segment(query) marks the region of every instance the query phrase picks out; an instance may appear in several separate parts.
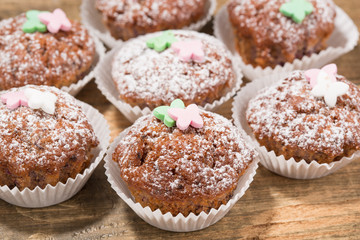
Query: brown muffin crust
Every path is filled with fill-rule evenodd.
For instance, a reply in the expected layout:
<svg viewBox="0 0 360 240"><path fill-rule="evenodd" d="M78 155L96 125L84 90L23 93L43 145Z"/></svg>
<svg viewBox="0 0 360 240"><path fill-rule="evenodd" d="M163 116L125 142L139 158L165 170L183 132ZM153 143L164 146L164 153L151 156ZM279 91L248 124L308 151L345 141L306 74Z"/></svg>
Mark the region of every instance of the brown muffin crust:
<svg viewBox="0 0 360 240"><path fill-rule="evenodd" d="M195 39L202 41L205 57L205 62L201 63L192 61L188 62L182 62L176 52L169 48L159 53L154 50L147 47L146 42L148 39L158 35L151 35L132 40L126 43L114 57L112 65L112 77L119 91L119 98L134 107L138 106L141 108L149 107L151 109L161 105L170 105L172 101L178 98L183 100L186 106L193 103L203 106L207 103L211 103L225 95L236 83L236 76L234 71L230 53L220 41L208 35L191 31L173 30L175 37L180 41Z"/></svg>
<svg viewBox="0 0 360 240"><path fill-rule="evenodd" d="M25 13L16 17L4 20L0 22L0 85L1 90L24 86L30 84L55 86L59 88L63 86L68 86L82 79L91 69L95 54L95 47L94 42L84 27L79 22L73 21L71 30L67 32L61 31L55 34L47 32L45 33L24 33L21 28L26 20Z"/></svg>
<svg viewBox="0 0 360 240"><path fill-rule="evenodd" d="M198 21L205 15L205 7L207 0L124 0L96 0L96 8L101 12L103 21L109 30L112 36L117 39L127 40L134 37L148 33L170 29L180 29Z"/></svg>
<svg viewBox="0 0 360 240"><path fill-rule="evenodd" d="M160 209L163 214L170 212L175 216L180 213L187 217L190 213L198 214L203 211L207 213L213 208L219 208L222 204L226 204L231 197L241 176L255 157L255 151L244 140L239 130L232 125L230 121L214 113L202 111L201 115L204 121L204 127L199 129L190 127L186 130L182 131L175 127L171 128L166 127L161 121L150 115L143 117L136 121L127 134L121 141L113 153L113 160L119 163L121 177L127 184L136 201L144 207L148 206L153 210Z"/></svg>
<svg viewBox="0 0 360 240"><path fill-rule="evenodd" d="M14 110L9 110L4 104L0 103L0 186L6 185L10 188L16 187L22 190L25 188L33 189L37 186L44 189L47 184L54 186L59 182L65 183L70 178L75 178L78 173L82 173L90 164L91 157L91 150L98 145L98 141L92 128L85 115L75 101L73 97L53 87L37 86L31 85L29 87L42 91L49 91L57 96L55 115L48 114L41 110L35 110L28 107L20 107ZM8 91L16 91L19 90L15 88Z"/></svg>
<svg viewBox="0 0 360 240"><path fill-rule="evenodd" d="M316 98L310 92L312 90L302 71L295 71L288 77L271 87L262 91L254 98L250 102L246 113L248 122L256 138L261 145L266 147L268 151L274 151L277 156L282 155L287 159L293 157L297 161L304 160L309 163L314 160L320 163L329 163L351 155L356 151L360 149L360 91L357 86L347 80L342 76L338 75L336 79L349 85L349 89L347 93L337 98L337 105L333 108L329 108L326 104L323 98Z"/></svg>
<svg viewBox="0 0 360 240"><path fill-rule="evenodd" d="M334 20L336 15L334 3L330 0L307 0L314 5L314 10L311 14L307 16L301 24L296 23L290 18L284 16L279 10L282 4L289 0L232 0L228 6L229 18L234 30L236 47L244 62L253 65L254 67L259 66L263 68L269 66L273 68L277 65L283 65L287 62L291 63L296 59L300 59L305 56L309 56L314 53L319 53L322 49L326 48L326 42L333 31L334 27Z"/></svg>

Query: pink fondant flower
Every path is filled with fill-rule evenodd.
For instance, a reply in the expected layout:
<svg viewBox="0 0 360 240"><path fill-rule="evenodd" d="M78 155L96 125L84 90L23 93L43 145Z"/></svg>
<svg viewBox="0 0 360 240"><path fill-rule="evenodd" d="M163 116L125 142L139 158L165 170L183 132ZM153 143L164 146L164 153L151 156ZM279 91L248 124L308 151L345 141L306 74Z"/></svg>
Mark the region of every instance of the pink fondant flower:
<svg viewBox="0 0 360 240"><path fill-rule="evenodd" d="M5 94L1 95L1 99L2 103L6 104L7 108L12 110L17 108L21 106L28 106L28 100L26 96L25 95L24 91L18 91L14 92L9 92Z"/></svg>
<svg viewBox="0 0 360 240"><path fill-rule="evenodd" d="M201 41L199 40L191 40L189 41L181 41L172 43L171 48L178 54L181 61L188 62L192 60L196 62L204 62L205 58L203 49L203 45Z"/></svg>
<svg viewBox="0 0 360 240"><path fill-rule="evenodd" d="M202 128L203 126L203 120L199 114L199 110L196 104L192 104L190 105L184 109L178 108L169 108L168 110L168 114L172 119L176 120L176 124L179 129L182 130L186 130L189 126L190 125L194 127L195 128Z"/></svg>
<svg viewBox="0 0 360 240"><path fill-rule="evenodd" d="M337 68L336 64L330 64L325 66L321 69L312 69L305 71L305 75L307 79L310 83L310 86L313 88L317 83L320 72L323 78L326 74L326 78L327 76L331 82L336 82Z"/></svg>
<svg viewBox="0 0 360 240"><path fill-rule="evenodd" d="M52 33L56 33L60 31L58 30L68 31L70 30L72 25L70 21L67 17L63 10L59 9L54 9L53 13L47 12L43 12L38 15L38 17L42 23L44 23L47 27L48 31Z"/></svg>
<svg viewBox="0 0 360 240"><path fill-rule="evenodd" d="M336 80L337 70L337 66L334 64L330 64L325 66L321 69L311 69L305 72L305 75L310 84L312 88L311 94L316 97L320 98L324 97L325 103L331 108L336 106L337 98L343 95L348 91L349 87L346 83L341 82Z"/></svg>

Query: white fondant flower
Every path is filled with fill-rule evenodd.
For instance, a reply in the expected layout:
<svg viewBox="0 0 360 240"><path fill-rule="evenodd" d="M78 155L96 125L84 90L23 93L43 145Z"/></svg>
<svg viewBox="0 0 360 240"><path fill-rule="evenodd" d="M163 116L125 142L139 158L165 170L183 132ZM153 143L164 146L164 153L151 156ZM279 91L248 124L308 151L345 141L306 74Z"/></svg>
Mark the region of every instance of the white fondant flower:
<svg viewBox="0 0 360 240"><path fill-rule="evenodd" d="M25 91L25 95L28 99L28 106L33 109L41 109L45 112L49 114L54 114L55 110L55 105L57 98L55 94L48 92L43 92L35 89L29 88L28 87Z"/></svg>
<svg viewBox="0 0 360 240"><path fill-rule="evenodd" d="M325 102L330 108L335 107L337 101L337 97L343 95L348 91L349 87L348 85L342 82L336 81L334 81L328 73L322 70L321 70L317 78L317 82L311 92L315 97L324 97Z"/></svg>

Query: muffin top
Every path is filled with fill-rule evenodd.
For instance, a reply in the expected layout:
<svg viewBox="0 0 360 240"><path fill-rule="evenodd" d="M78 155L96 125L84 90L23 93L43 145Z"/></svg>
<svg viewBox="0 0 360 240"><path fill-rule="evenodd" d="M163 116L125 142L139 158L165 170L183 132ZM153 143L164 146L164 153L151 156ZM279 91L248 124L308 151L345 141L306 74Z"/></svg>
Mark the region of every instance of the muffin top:
<svg viewBox="0 0 360 240"><path fill-rule="evenodd" d="M307 41L311 44L316 44L318 36L326 35L325 33L333 32L334 26L334 20L336 15L334 3L330 0L308 0L313 6L313 10L311 14L307 15L301 23L296 23L290 18L283 15L279 10L283 3L290 2L287 0L232 0L228 6L230 20L237 31L241 33L243 38L250 38L254 40L257 47L270 47L274 44L287 52L296 52L298 47L303 45L302 42Z"/></svg>
<svg viewBox="0 0 360 240"><path fill-rule="evenodd" d="M60 31L57 33L44 32L24 33L22 27L27 20L24 13L16 17L3 20L0 23L0 88L6 89L23 86L30 84L41 85L49 85L58 87L67 86L74 82L81 79L86 75L90 68L95 54L95 46L93 41L84 27L79 22L71 21L72 25L69 31Z"/></svg>
<svg viewBox="0 0 360 240"><path fill-rule="evenodd" d="M195 40L201 41L204 54L204 62L190 61L182 61L177 52L170 47L161 52L158 52L146 46L146 41L154 37L161 36L164 32L149 35L132 40L124 44L120 50L114 57L112 67L112 76L118 88L121 99L133 105L137 105L143 108L148 107L152 109L161 105L169 105L175 99L179 98L183 100L186 105L193 103L204 106L208 101L210 103L224 95L225 90L231 88L235 83L236 77L233 67L230 53L220 41L208 35L191 31L175 30L171 32L179 42Z"/></svg>
<svg viewBox="0 0 360 240"><path fill-rule="evenodd" d="M125 26L128 24L132 24L136 23L136 25L141 27L162 25L171 22L182 22L192 18L192 14L200 8L204 8L206 0L144 0L140 1L126 0L96 0L96 7L108 18L121 23Z"/></svg>
<svg viewBox="0 0 360 240"><path fill-rule="evenodd" d="M7 103L0 102L0 166L8 168L11 173L15 176L27 176L31 173L36 174L37 171L44 171L53 175L60 174L61 168L66 166L66 162L70 160L76 161L77 157L82 158L87 157L89 149L98 146L98 141L92 127L88 121L80 106L76 102L75 98L64 92L54 87L38 86L31 85L26 87L16 88L1 92L2 101L6 93L17 93L31 89L39 90L44 93L51 93L56 96L55 109L53 114L45 112L42 108L36 109L26 106L20 106L14 109L9 109ZM44 104L44 98L40 97L34 99L39 101ZM45 99L47 101L53 101L50 99Z"/></svg>
<svg viewBox="0 0 360 240"><path fill-rule="evenodd" d="M345 94L337 97L337 101L335 107L329 107L323 97L316 97L311 93L312 89L310 84L302 71L293 71L289 76L273 86L267 89L262 90L258 95L249 102L248 108L246 113L248 122L254 133L259 139L270 138L287 148L298 149L302 151L316 153L320 152L324 154L324 162L328 159L336 159L340 157L348 155L348 151L360 149L360 91L357 86L346 80L343 76L335 75L338 82L346 83L349 87Z"/></svg>
<svg viewBox="0 0 360 240"><path fill-rule="evenodd" d="M167 128L160 120L151 115L145 116L136 121L127 134L120 142L113 154L113 160L119 163L121 176L126 183L136 187L141 191L145 191L161 199L175 200L217 196L236 187L238 181L241 175L255 157L255 151L244 140L239 130L232 125L230 121L217 114L201 111L200 115L204 123L202 128L190 127L183 131L176 127Z"/></svg>

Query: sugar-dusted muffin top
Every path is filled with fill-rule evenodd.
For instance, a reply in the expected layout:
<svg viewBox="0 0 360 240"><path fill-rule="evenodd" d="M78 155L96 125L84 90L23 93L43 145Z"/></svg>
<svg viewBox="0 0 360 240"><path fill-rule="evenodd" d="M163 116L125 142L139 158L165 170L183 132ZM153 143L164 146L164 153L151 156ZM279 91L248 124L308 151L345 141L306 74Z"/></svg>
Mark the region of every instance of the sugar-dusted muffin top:
<svg viewBox="0 0 360 240"><path fill-rule="evenodd" d="M255 157L255 150L246 143L238 129L232 125L230 121L217 114L201 111L200 114L204 122L203 127L198 129L191 127L183 131L175 127L169 128L153 116L145 116L136 121L127 134L120 142L113 155L113 160L119 163L121 176L124 181L134 190L147 192L150 196L160 199L170 206L174 200L187 202L196 199L205 201L209 199L216 201L217 197L225 195L230 195L235 188L240 177Z"/></svg>
<svg viewBox="0 0 360 240"><path fill-rule="evenodd" d="M142 34L169 29L179 29L189 25L199 20L205 13L205 5L208 0L144 0L140 1L126 0L96 0L96 8L102 13L103 21L108 25L113 36L124 40ZM128 29L128 31L123 32L123 29ZM133 28L137 31L132 32Z"/></svg>
<svg viewBox="0 0 360 240"><path fill-rule="evenodd" d="M233 0L228 4L229 17L238 38L243 39L251 39L256 47L263 50L256 55L280 61L278 54L284 56L282 61L291 61L295 58L300 58L304 55L310 55L311 51L316 52L325 47L325 43L317 39L327 40L334 28L334 20L336 15L335 6L332 0L308 0L313 6L313 10L311 14L307 15L301 23L296 23L290 18L283 15L279 10L283 3L290 2L287 0ZM283 62L278 62L278 64L283 64Z"/></svg>
<svg viewBox="0 0 360 240"><path fill-rule="evenodd" d="M90 150L98 145L98 141L94 131L82 109L78 105L73 97L53 87L37 86L31 85L26 87L16 88L1 92L1 95L10 92L14 92L30 88L48 92L56 95L55 110L54 114L49 114L40 109L34 109L23 106L10 110L4 103L0 102L0 185L17 186L20 190L26 187L33 188L37 186L44 187L48 184L54 185L60 181L65 183L67 178L75 176L89 166L91 158Z"/></svg>
<svg viewBox="0 0 360 240"><path fill-rule="evenodd" d="M30 84L41 85L49 85L58 87L67 86L80 80L89 72L95 56L95 47L94 42L84 27L79 22L73 21L70 31L65 32L60 30L56 35L48 32L42 33L38 32L32 33L24 33L21 28L26 21L25 13L16 17L3 20L0 23L0 89L6 89L23 86Z"/></svg>
<svg viewBox="0 0 360 240"><path fill-rule="evenodd" d="M220 99L229 89L235 85L236 77L233 67L230 53L220 41L208 35L191 31L173 30L172 32L179 41L201 40L205 56L204 62L197 62L193 61L185 62L180 59L178 55L173 49L169 48L161 52L156 51L147 47L146 41L155 36L159 36L163 33L154 34L132 40L125 44L121 49L114 57L112 67L112 76L118 88L120 99L134 106L154 108L161 105L169 105L174 100L178 98L183 100L186 106L193 103L203 106L207 103L211 103L215 100Z"/></svg>
<svg viewBox="0 0 360 240"><path fill-rule="evenodd" d="M337 75L337 81L343 82L350 86L346 94L337 97L337 101L336 106L331 108L325 103L324 98L320 98L314 97L311 93L311 88L302 71L295 71L288 77L271 87L262 91L254 98L249 103L247 111L247 120L255 135L260 144L266 146L269 151L273 149L277 155L284 155L286 159L293 157L297 160L305 159L307 161L315 160L322 163L338 160L344 156L349 156L355 151L360 149L360 91L357 86L346 80L343 76Z"/></svg>

